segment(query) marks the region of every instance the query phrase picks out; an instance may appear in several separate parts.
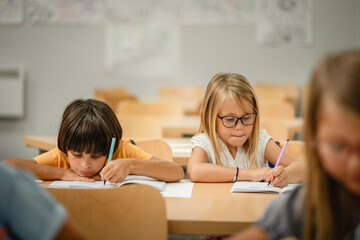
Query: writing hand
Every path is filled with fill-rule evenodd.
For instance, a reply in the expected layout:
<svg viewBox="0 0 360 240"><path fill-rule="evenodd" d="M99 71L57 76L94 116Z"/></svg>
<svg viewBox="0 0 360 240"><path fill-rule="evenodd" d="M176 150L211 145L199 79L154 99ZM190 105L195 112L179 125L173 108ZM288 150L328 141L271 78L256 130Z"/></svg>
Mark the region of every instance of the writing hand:
<svg viewBox="0 0 360 240"><path fill-rule="evenodd" d="M251 174L250 181L257 182L258 182L262 181L266 179L266 173L271 169L268 167L262 167L264 168L259 168L251 170Z"/></svg>
<svg viewBox="0 0 360 240"><path fill-rule="evenodd" d="M271 184L277 187L284 187L288 185L289 183L289 176L286 170L283 166L278 166L268 171L268 173L266 175L266 181L271 181Z"/></svg>
<svg viewBox="0 0 360 240"><path fill-rule="evenodd" d="M102 169L100 173L102 180L106 180L105 179L111 183L117 183L123 181L131 172L131 159L115 159L117 160L113 160Z"/></svg>

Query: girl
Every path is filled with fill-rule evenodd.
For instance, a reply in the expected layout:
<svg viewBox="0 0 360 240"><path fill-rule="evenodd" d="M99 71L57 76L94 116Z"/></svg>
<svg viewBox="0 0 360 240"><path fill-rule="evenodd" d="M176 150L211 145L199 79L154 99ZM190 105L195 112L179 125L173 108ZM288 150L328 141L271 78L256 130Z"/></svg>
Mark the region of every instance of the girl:
<svg viewBox="0 0 360 240"><path fill-rule="evenodd" d="M259 131L259 115L257 99L253 89L245 77L238 74L230 73L227 74L219 73L212 78L207 87L203 103L201 109L201 125L200 129L201 133L192 138L193 147L192 154L189 160L188 167L188 175L191 180L197 182L226 182L242 180L253 181L267 181L271 180L273 185L283 187L290 183L299 181L303 179L304 171L304 164L289 154L285 153L278 167L271 169L267 166L267 161L275 164L279 155L281 150L264 130Z"/></svg>
<svg viewBox="0 0 360 240"><path fill-rule="evenodd" d="M130 174L142 175L151 177L165 181L178 181L184 177L184 172L180 165L154 157L133 145L128 141L122 140L122 129L116 116L109 106L103 102L92 99L85 100L81 99L77 99L68 105L63 114L62 120L58 136L58 147L33 159L8 159L6 162L32 170L40 179L47 180L77 180L84 181L107 180L112 183L116 183L121 181ZM116 137L115 150L111 162L105 166L109 152L111 140L114 135Z"/></svg>
<svg viewBox="0 0 360 240"><path fill-rule="evenodd" d="M284 196L270 205L263 219L255 225L233 239L278 239L291 236L304 239L360 239L360 97L360 51L348 51L329 56L318 65L313 74L310 89L309 103L307 107L305 131L306 151L309 168L307 178L308 186L299 188L289 195Z"/></svg>

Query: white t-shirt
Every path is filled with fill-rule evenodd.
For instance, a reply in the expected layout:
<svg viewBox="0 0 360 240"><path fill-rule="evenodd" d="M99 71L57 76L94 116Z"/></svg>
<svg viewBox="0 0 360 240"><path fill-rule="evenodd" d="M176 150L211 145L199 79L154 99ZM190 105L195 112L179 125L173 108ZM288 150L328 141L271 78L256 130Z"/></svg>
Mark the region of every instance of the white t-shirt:
<svg viewBox="0 0 360 240"><path fill-rule="evenodd" d="M223 166L232 167L238 167L242 169L250 169L250 161L246 154L246 153L242 146L237 147L237 153L235 159L232 156L229 150L222 140L218 137L219 144L222 151L220 151L220 161ZM207 152L208 158L208 162L212 164L216 164L215 154L209 137L205 133L201 133L196 135L191 139L192 143L192 149L196 147L200 147ZM267 143L272 138L268 134L265 129L261 129L259 133L259 143L258 150L256 154L256 168L267 167L269 163L265 159L264 155Z"/></svg>

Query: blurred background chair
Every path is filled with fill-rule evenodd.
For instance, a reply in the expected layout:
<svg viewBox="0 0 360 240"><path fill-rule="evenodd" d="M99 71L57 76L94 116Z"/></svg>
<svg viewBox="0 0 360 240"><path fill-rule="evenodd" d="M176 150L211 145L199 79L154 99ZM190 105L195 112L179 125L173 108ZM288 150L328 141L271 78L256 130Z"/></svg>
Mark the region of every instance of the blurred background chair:
<svg viewBox="0 0 360 240"><path fill-rule="evenodd" d="M285 122L278 118L265 117L260 119L260 129L266 129L269 135L274 139L279 141L289 139L289 133L288 128Z"/></svg>
<svg viewBox="0 0 360 240"><path fill-rule="evenodd" d="M293 106L289 103L288 102L272 101L267 101L263 102L259 102L259 109L261 118L266 117L274 117L283 118L294 119L296 115L295 114L295 110Z"/></svg>
<svg viewBox="0 0 360 240"><path fill-rule="evenodd" d="M161 139L133 139L135 143L135 145L142 149L142 150L151 154L154 156L164 159L164 160L173 161L172 149L171 148L169 144L165 141Z"/></svg>
<svg viewBox="0 0 360 240"><path fill-rule="evenodd" d="M123 138L130 139L138 139L159 138L163 138L163 130L160 118L152 116L145 115L117 114L117 117L122 127L123 133Z"/></svg>
<svg viewBox="0 0 360 240"><path fill-rule="evenodd" d="M123 115L149 116L158 117L161 121L166 120L175 120L180 119L184 116L184 112L183 108L179 102L167 101L169 102L145 102L124 100L119 102L116 107L115 113L119 116Z"/></svg>
<svg viewBox="0 0 360 240"><path fill-rule="evenodd" d="M94 93L96 99L102 101L106 103L115 111L117 105L120 101L125 100L131 100L136 101L137 99L136 97L128 94L127 90L123 87L115 87L113 88L95 88Z"/></svg>
<svg viewBox="0 0 360 240"><path fill-rule="evenodd" d="M297 85L293 83L276 84L264 83L259 83L254 86L254 89L260 102L263 102L269 100L283 101L288 102L293 106L295 110L298 108L300 93Z"/></svg>
<svg viewBox="0 0 360 240"><path fill-rule="evenodd" d="M184 113L187 115L199 115L200 111L201 104L204 96L204 90L202 86L195 85L193 86L164 86L160 88L160 90L159 95L161 100L168 101L168 100L179 101L181 105L182 105L184 109Z"/></svg>
<svg viewBox="0 0 360 240"><path fill-rule="evenodd" d="M158 190L152 187L145 185L132 184L123 186L119 188L99 189L82 189L60 188L48 188L49 192L61 203L67 208L70 216L77 224L82 232L87 233L89 239L124 239L131 240L146 239L163 240L167 239L167 221L165 203L164 199Z"/></svg>

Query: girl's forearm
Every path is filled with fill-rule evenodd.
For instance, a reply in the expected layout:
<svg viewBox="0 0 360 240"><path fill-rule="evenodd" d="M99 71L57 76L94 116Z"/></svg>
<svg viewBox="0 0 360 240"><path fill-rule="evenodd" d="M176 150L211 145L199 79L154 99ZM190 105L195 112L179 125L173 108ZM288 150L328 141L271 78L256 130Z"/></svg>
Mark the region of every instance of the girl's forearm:
<svg viewBox="0 0 360 240"><path fill-rule="evenodd" d="M305 175L306 167L304 162L299 160L292 163L285 168L288 173L290 181L289 181L290 183L301 182L305 180Z"/></svg>
<svg viewBox="0 0 360 240"><path fill-rule="evenodd" d="M190 166L190 169L188 165L188 174L191 181L196 182L232 182L234 177L236 173L236 168L228 167L206 163L197 163Z"/></svg>

